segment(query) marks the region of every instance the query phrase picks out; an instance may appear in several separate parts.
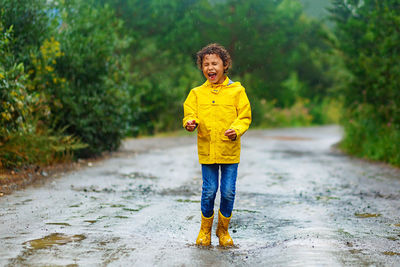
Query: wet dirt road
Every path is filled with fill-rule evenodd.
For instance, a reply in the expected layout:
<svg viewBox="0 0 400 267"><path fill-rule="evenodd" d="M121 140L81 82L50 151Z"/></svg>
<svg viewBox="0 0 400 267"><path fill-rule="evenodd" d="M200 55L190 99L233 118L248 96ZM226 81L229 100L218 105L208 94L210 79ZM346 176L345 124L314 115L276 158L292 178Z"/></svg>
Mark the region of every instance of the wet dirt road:
<svg viewBox="0 0 400 267"><path fill-rule="evenodd" d="M239 167L236 202L230 228L236 247L228 249L221 249L213 231L211 248L199 248L194 245L200 224L201 173L196 154L195 139L190 137L151 138L126 141L121 151L112 158L58 178L49 178L46 182L0 198L0 266L7 266L372 266L400 266L400 171L396 169L351 158L333 150L331 146L340 140L342 134L337 126L311 128L250 131L242 139L242 161ZM216 209L220 203L217 196Z"/></svg>

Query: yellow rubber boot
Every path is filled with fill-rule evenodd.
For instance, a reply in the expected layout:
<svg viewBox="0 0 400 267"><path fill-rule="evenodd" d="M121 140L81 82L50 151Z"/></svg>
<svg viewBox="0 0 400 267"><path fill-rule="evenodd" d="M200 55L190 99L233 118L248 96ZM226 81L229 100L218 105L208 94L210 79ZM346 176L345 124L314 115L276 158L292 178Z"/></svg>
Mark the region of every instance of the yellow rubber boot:
<svg viewBox="0 0 400 267"><path fill-rule="evenodd" d="M223 216L221 212L219 210L218 220L218 224L216 232L217 237L218 235L219 241L219 245L223 247L232 246L234 245L231 237L228 232L229 223L232 216L232 215L228 218Z"/></svg>
<svg viewBox="0 0 400 267"><path fill-rule="evenodd" d="M205 246L209 246L211 243L211 232L214 215L214 213L211 217L207 218L202 215L202 218L200 231L196 241L197 246L198 245Z"/></svg>

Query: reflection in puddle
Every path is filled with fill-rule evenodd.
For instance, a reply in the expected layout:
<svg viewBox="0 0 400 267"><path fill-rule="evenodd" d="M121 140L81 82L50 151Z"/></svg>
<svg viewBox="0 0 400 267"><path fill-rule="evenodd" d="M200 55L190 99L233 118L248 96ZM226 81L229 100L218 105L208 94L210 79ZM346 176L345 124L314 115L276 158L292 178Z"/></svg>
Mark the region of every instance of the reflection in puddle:
<svg viewBox="0 0 400 267"><path fill-rule="evenodd" d="M127 219L130 217L118 215L113 218L122 219Z"/></svg>
<svg viewBox="0 0 400 267"><path fill-rule="evenodd" d="M69 207L72 208L79 207L84 203L80 202L82 203L70 205Z"/></svg>
<svg viewBox="0 0 400 267"><path fill-rule="evenodd" d="M25 204L34 201L31 199L28 199L24 200L22 202L18 203L15 204L17 205L24 205Z"/></svg>
<svg viewBox="0 0 400 267"><path fill-rule="evenodd" d="M23 244L29 244L32 249L42 249L49 248L55 245L62 245L73 242L78 242L84 240L86 237L83 235L74 235L72 236L66 235L59 233L54 233L49 235L42 238L29 241L28 241Z"/></svg>
<svg viewBox="0 0 400 267"><path fill-rule="evenodd" d="M86 222L92 224L97 222L97 220L86 220L83 222Z"/></svg>
<svg viewBox="0 0 400 267"><path fill-rule="evenodd" d="M157 177L153 176L154 175L138 172L131 172L133 173L123 174L122 173L122 177L124 177L132 179L157 179Z"/></svg>
<svg viewBox="0 0 400 267"><path fill-rule="evenodd" d="M238 212L253 213L259 213L259 211L252 210L246 209L234 209L234 212Z"/></svg>
<svg viewBox="0 0 400 267"><path fill-rule="evenodd" d="M331 196L316 196L316 200L324 201L335 200L340 200L340 199L339 197Z"/></svg>
<svg viewBox="0 0 400 267"><path fill-rule="evenodd" d="M312 138L305 137L289 136L266 136L263 138L268 139L276 140L287 141L309 141L314 139Z"/></svg>
<svg viewBox="0 0 400 267"><path fill-rule="evenodd" d="M178 201L176 202L187 203L198 203L202 202L200 200L196 200L184 199L179 199L175 201Z"/></svg>
<svg viewBox="0 0 400 267"><path fill-rule="evenodd" d="M46 223L46 225L52 225L67 226L72 226L68 223L60 222L56 223L58 222L49 222L51 223Z"/></svg>
<svg viewBox="0 0 400 267"><path fill-rule="evenodd" d="M400 256L400 253L398 252L386 251L382 253L385 255L392 256Z"/></svg>
<svg viewBox="0 0 400 267"><path fill-rule="evenodd" d="M125 205L121 204L113 204L111 205L110 206L110 207L115 208L125 207Z"/></svg>
<svg viewBox="0 0 400 267"><path fill-rule="evenodd" d="M381 215L382 214L377 214L365 213L355 213L355 216L359 218L365 218L380 217Z"/></svg>
<svg viewBox="0 0 400 267"><path fill-rule="evenodd" d="M357 254L362 252L362 250L358 249L352 249L348 251L352 254Z"/></svg>

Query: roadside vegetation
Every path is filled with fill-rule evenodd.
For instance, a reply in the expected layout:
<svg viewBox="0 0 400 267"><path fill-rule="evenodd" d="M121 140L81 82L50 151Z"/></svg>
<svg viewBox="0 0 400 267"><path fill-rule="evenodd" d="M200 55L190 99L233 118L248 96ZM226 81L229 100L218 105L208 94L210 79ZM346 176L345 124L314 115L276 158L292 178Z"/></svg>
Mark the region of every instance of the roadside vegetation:
<svg viewBox="0 0 400 267"><path fill-rule="evenodd" d="M313 8L312 1L282 0L276 1L254 0L235 0L219 1L205 0L149 1L135 0L120 1L102 0L35 0L0 0L0 168L17 169L31 165L45 165L70 160L76 157L89 157L117 149L123 137L153 134L181 129L182 103L191 88L203 82L203 77L195 65L195 52L210 42L217 42L225 46L233 57L233 68L229 75L232 80L239 80L245 86L252 105L254 127L285 127L343 123L346 134L341 146L350 153L400 165L400 127L399 52L396 46L399 42L400 10L398 1L383 0L343 1L325 1L325 7L330 6L330 13L321 6L322 0ZM327 14L333 17L334 24L325 24Z"/></svg>
<svg viewBox="0 0 400 267"><path fill-rule="evenodd" d="M331 12L333 18L336 23L335 32L336 39L335 47L341 54L346 68L350 74L339 92L343 97L344 110L342 124L345 130L345 137L341 144L342 148L351 154L400 166L400 51L399 47L400 39L400 2L396 0L382 0L346 1L334 0Z"/></svg>

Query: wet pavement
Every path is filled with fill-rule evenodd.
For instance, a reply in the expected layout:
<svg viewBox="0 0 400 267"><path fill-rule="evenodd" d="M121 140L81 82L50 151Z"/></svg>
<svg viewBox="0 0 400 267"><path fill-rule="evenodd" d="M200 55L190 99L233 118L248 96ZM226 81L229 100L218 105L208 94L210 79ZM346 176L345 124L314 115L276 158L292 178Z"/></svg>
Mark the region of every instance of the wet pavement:
<svg viewBox="0 0 400 267"><path fill-rule="evenodd" d="M198 248L194 244L200 225L201 172L196 153L195 138L187 137L149 138L128 140L115 156L61 177L48 179L42 183L0 198L0 266L7 266L373 266L400 266L400 170L380 164L372 163L345 156L331 147L341 139L340 127L332 126L324 127L249 131L242 139L242 161L239 166L236 201L229 231L236 245L229 249L220 248L215 234L216 220L213 227L212 246L208 248ZM217 196L216 209L220 203Z"/></svg>

